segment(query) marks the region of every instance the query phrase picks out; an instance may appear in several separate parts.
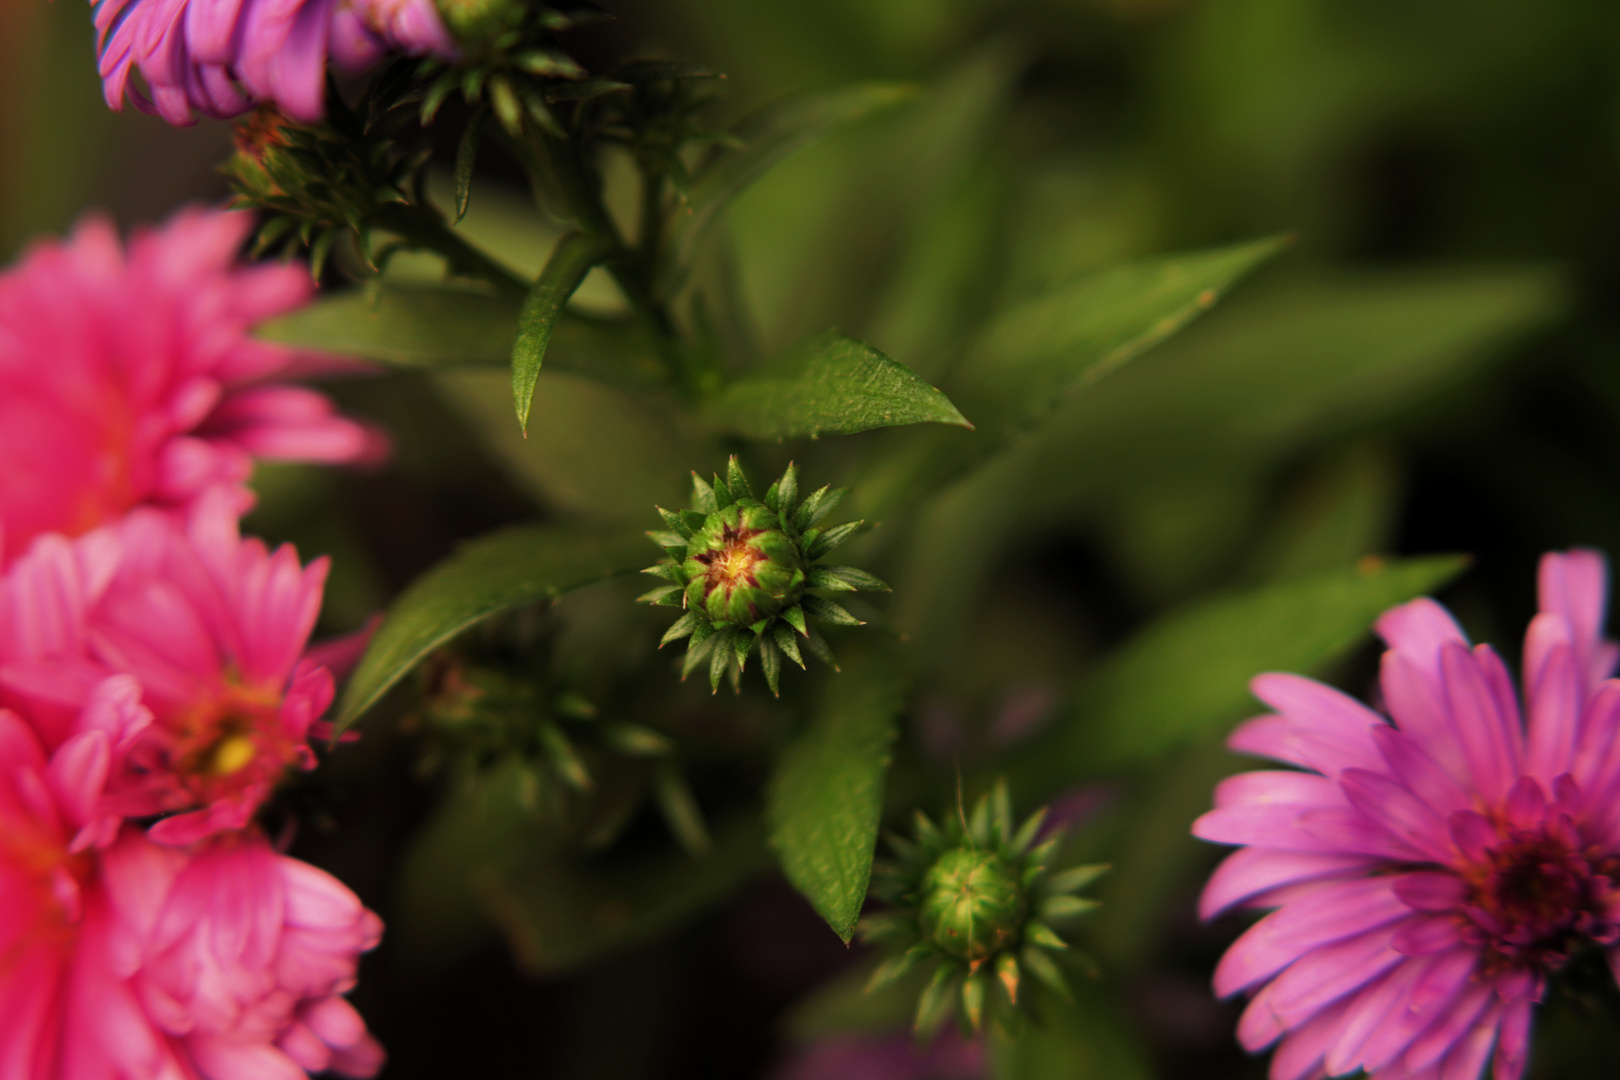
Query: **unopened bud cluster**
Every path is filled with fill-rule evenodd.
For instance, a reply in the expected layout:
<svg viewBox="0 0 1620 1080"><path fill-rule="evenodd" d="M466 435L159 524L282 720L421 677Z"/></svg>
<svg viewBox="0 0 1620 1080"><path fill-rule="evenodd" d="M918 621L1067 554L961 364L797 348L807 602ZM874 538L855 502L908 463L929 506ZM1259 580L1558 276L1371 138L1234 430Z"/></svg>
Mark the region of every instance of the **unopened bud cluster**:
<svg viewBox="0 0 1620 1080"><path fill-rule="evenodd" d="M987 1017L1008 1019L1019 1004L1026 974L1061 996L1069 996L1067 981L1052 955L1070 948L1053 927L1092 911L1097 902L1073 895L1107 871L1106 865L1088 865L1048 874L1045 866L1060 838L1054 835L1038 843L1046 813L1043 807L1015 829L1008 791L1004 782L978 801L970 815L959 813L938 825L918 810L914 841L891 835L888 839L897 859L875 865L871 894L892 907L861 920L861 938L889 953L868 984L869 992L928 964L934 968L919 1001L914 1023L919 1036L930 1037L954 1014L966 1032L978 1031Z"/></svg>
<svg viewBox="0 0 1620 1080"><path fill-rule="evenodd" d="M735 686L750 655L756 652L772 693L778 693L782 657L804 666L799 643L836 669L831 649L808 620L815 619L836 625L860 625L860 620L818 592L887 591L887 586L873 575L852 567L821 567L812 564L854 535L863 522L854 522L823 529L819 524L848 491L824 487L800 500L794 465L757 500L736 458L732 457L725 477L706 482L693 473L693 508L681 512L658 509L669 529L648 533L668 556L645 571L668 582L639 598L654 605L683 607L686 612L665 634L660 645L689 638L682 678L707 662L712 688L729 672Z"/></svg>

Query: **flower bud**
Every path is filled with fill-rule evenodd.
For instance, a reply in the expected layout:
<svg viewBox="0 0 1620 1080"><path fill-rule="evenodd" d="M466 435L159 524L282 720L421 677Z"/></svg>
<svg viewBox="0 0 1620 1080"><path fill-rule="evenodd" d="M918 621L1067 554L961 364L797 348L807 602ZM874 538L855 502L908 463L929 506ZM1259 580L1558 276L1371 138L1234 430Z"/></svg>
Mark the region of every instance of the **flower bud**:
<svg viewBox="0 0 1620 1080"><path fill-rule="evenodd" d="M476 46L490 41L503 30L522 20L524 5L508 0L435 0L441 19L459 43L469 46Z"/></svg>
<svg viewBox="0 0 1620 1080"><path fill-rule="evenodd" d="M640 597L641 602L686 609L665 634L659 646L688 638L681 678L707 663L712 688L728 673L737 687L749 656L757 655L771 691L777 694L783 657L804 667L800 645L837 670L832 651L810 623L812 619L844 626L860 626L862 620L820 593L888 590L881 580L857 567L813 565L860 530L861 521L825 528L820 523L847 492L824 487L800 499L797 473L793 465L757 499L736 457L732 457L724 480L716 474L712 484L693 474L692 509L681 511L658 510L668 529L647 534L668 556L644 572L667 582Z"/></svg>
<svg viewBox="0 0 1620 1080"><path fill-rule="evenodd" d="M977 802L970 816L959 810L937 824L918 811L915 842L890 836L897 859L874 864L871 893L891 908L862 918L861 937L887 954L867 985L869 991L892 982L922 964L932 963L934 972L919 1000L914 1027L921 1036L929 1038L954 1011L966 1030L978 1030L987 1016L999 1024L1010 1019L1026 996L1021 989L1027 975L1062 997L1070 993L1065 976L1050 954L1069 951L1068 944L1053 927L1086 914L1097 902L1074 895L1106 871L1106 866L1080 866L1050 875L1045 865L1057 846L1058 836L1042 836L1043 809L1015 828L1008 789L1003 781Z"/></svg>
<svg viewBox="0 0 1620 1080"><path fill-rule="evenodd" d="M749 501L736 503L707 517L690 542L682 569L688 580L686 595L688 609L702 609L715 625L752 625L767 616L777 615L799 597L806 580L799 548L779 526L778 515L762 504Z"/></svg>
<svg viewBox="0 0 1620 1080"><path fill-rule="evenodd" d="M999 853L956 847L942 854L922 876L922 893L918 907L918 924L923 937L949 956L975 963L1016 943L1028 908L1016 871Z"/></svg>

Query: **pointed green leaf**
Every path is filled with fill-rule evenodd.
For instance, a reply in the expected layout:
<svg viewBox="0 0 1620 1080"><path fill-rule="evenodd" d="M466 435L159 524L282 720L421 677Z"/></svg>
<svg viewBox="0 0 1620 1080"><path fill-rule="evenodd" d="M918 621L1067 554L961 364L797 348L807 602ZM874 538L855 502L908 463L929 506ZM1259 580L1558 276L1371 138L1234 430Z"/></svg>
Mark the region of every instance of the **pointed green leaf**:
<svg viewBox="0 0 1620 1080"><path fill-rule="evenodd" d="M458 223L465 217L470 203L470 194L473 172L485 122L489 114L487 108L480 108L475 110L469 119L458 147L454 172L455 192L455 212L453 220Z"/></svg>
<svg viewBox="0 0 1620 1080"><path fill-rule="evenodd" d="M1174 255L1109 268L1049 290L1004 311L989 328L979 347L950 380L963 399L986 407L992 435L1038 422L1067 394L1091 382L1167 338L1214 305L1227 288L1287 246L1285 238L1270 238L1209 251Z"/></svg>
<svg viewBox="0 0 1620 1080"><path fill-rule="evenodd" d="M705 415L718 428L756 438L770 438L843 434L920 423L938 423L966 427L972 426L944 394L920 378L911 369L863 343L829 332L814 338L767 365L761 373L733 381L710 402Z"/></svg>
<svg viewBox="0 0 1620 1080"><path fill-rule="evenodd" d="M846 943L851 939L868 887L882 807L884 784L904 688L898 665L882 654L867 654L839 678L829 681L809 727L784 751L766 795L772 842L786 876Z"/></svg>
<svg viewBox="0 0 1620 1080"><path fill-rule="evenodd" d="M1385 561L1369 559L1345 568L1267 584L1251 590L1195 602L1163 616L1125 644L1081 687L1070 722L1061 725L1052 740L1038 740L1020 760L1035 787L1051 790L1074 782L1076 775L1140 765L1192 739L1218 731L1255 710L1248 684L1265 671L1315 672L1363 640L1381 612L1444 585L1467 566L1464 557L1446 556Z"/></svg>
<svg viewBox="0 0 1620 1080"><path fill-rule="evenodd" d="M772 637L777 646L786 656L803 669L805 665L799 650L797 641L793 631L786 623L778 621L771 628Z"/></svg>
<svg viewBox="0 0 1620 1080"><path fill-rule="evenodd" d="M684 589L679 585L668 585L659 587L648 591L637 598L637 602L646 603L655 606L679 606Z"/></svg>
<svg viewBox="0 0 1620 1080"><path fill-rule="evenodd" d="M526 429L534 390L553 327L564 306L592 267L611 252L613 243L599 236L575 232L561 238L525 300L518 318L518 336L511 355L514 403L519 424Z"/></svg>
<svg viewBox="0 0 1620 1080"><path fill-rule="evenodd" d="M727 488L738 499L753 499L752 490L735 454L728 459L727 474Z"/></svg>
<svg viewBox="0 0 1620 1080"><path fill-rule="evenodd" d="M566 592L612 577L635 572L642 561L645 541L637 533L602 529L569 529L542 526L512 528L472 541L422 576L393 603L348 684L337 713L336 729L340 734L431 651L489 616L521 605L555 600Z"/></svg>
<svg viewBox="0 0 1620 1080"><path fill-rule="evenodd" d="M833 527L807 541L805 548L806 557L812 561L820 558L843 544L860 530L865 522L857 520Z"/></svg>
<svg viewBox="0 0 1620 1080"><path fill-rule="evenodd" d="M786 157L835 128L906 100L914 95L914 88L902 84L873 82L797 98L769 108L744 121L735 132L743 147L723 156L699 174L684 205L669 220L662 249L673 259L666 290L690 262L705 234L731 200Z"/></svg>
<svg viewBox="0 0 1620 1080"><path fill-rule="evenodd" d="M693 634L702 626L706 625L704 616L695 610L684 615L669 627L663 635L659 644L660 648L675 641Z"/></svg>
<svg viewBox="0 0 1620 1080"><path fill-rule="evenodd" d="M712 840L704 817L677 762L672 759L665 759L659 763L654 772L654 791L661 812L673 835L690 854L703 855L712 847Z"/></svg>
<svg viewBox="0 0 1620 1080"><path fill-rule="evenodd" d="M808 594L801 597L800 604L807 616L822 620L836 625L849 626L865 625L858 619L841 606L823 598Z"/></svg>

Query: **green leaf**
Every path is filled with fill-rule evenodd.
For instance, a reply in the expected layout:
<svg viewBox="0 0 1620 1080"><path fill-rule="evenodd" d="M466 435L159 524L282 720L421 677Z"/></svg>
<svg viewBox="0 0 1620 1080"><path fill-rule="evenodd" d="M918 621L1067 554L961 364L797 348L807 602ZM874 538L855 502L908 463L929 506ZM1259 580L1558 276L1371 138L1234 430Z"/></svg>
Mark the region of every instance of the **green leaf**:
<svg viewBox="0 0 1620 1080"><path fill-rule="evenodd" d="M826 681L826 691L808 729L786 747L767 792L767 811L771 838L786 876L846 943L851 939L868 887L882 807L883 791L904 688L898 665L882 653L863 655L840 676Z"/></svg>
<svg viewBox="0 0 1620 1080"><path fill-rule="evenodd" d="M634 531L533 526L507 529L469 543L415 581L391 607L345 689L335 725L340 734L431 651L489 616L521 605L554 600L572 590L638 569L645 560L645 538Z"/></svg>
<svg viewBox="0 0 1620 1080"><path fill-rule="evenodd" d="M742 149L721 157L699 174L683 207L667 222L665 241L660 247L672 257L671 276L676 278L688 266L701 240L730 201L786 157L836 128L912 98L916 90L907 84L872 82L796 98L764 110L741 123L734 134L745 144Z"/></svg>
<svg viewBox="0 0 1620 1080"><path fill-rule="evenodd" d="M1094 773L1141 765L1194 739L1215 732L1256 709L1248 688L1251 678L1266 671L1315 672L1362 641L1376 617L1389 608L1438 588L1464 570L1466 558L1443 556L1390 561L1368 559L1351 566L1192 603L1159 619L1123 646L1082 686L1070 717L1053 743L1032 745L1016 780L1039 776L1033 787L1051 790L1074 781L1077 772Z"/></svg>
<svg viewBox="0 0 1620 1080"><path fill-rule="evenodd" d="M484 125L489 114L488 109L481 107L473 112L468 121L457 151L454 173L455 191L455 214L452 221L459 223L465 216L469 207L472 178Z"/></svg>
<svg viewBox="0 0 1620 1080"><path fill-rule="evenodd" d="M933 431L885 459L858 482L862 512L875 516L921 496L934 493L1009 446L1015 437L1044 421L1059 403L1172 335L1216 303L1243 276L1286 246L1283 238L1269 238L1211 251L1167 256L1096 271L1004 309L945 385L953 400L964 403L974 415L979 434L970 440L955 432Z"/></svg>
<svg viewBox="0 0 1620 1080"><path fill-rule="evenodd" d="M567 302L591 268L612 250L612 242L600 236L575 232L559 240L551 256L524 301L518 319L518 333L511 357L514 404L520 425L526 432L533 394L553 327Z"/></svg>
<svg viewBox="0 0 1620 1080"><path fill-rule="evenodd" d="M510 363L519 306L513 299L453 286L387 285L340 293L261 325L256 334L264 340L369 359L405 367L428 367Z"/></svg>
<svg viewBox="0 0 1620 1080"><path fill-rule="evenodd" d="M972 427L945 395L916 375L911 369L861 342L828 331L808 341L771 363L762 373L731 383L708 404L707 417L718 428L756 438L770 438L843 434L918 423L938 423Z"/></svg>
<svg viewBox="0 0 1620 1080"><path fill-rule="evenodd" d="M1003 311L991 324L977 349L949 381L962 388L961 399L985 403L998 426L1007 431L1037 422L1066 396L1176 333L1196 316L1211 308L1229 287L1284 248L1288 240L1274 237L1209 251L1174 255L1113 267L1051 289Z"/></svg>

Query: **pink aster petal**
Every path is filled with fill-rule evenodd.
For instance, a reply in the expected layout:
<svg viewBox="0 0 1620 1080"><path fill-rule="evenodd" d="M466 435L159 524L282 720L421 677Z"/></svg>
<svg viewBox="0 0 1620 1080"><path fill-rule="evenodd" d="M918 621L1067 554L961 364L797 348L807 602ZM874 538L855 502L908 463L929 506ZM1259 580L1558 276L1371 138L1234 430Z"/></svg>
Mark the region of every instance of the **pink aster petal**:
<svg viewBox="0 0 1620 1080"><path fill-rule="evenodd" d="M1566 643L1556 643L1549 648L1532 675L1527 668L1529 729L1526 771L1547 784L1573 767L1580 722L1586 695L1572 647ZM1532 626L1532 637L1536 626L1549 616L1539 616Z"/></svg>
<svg viewBox="0 0 1620 1080"><path fill-rule="evenodd" d="M1443 861L1450 855L1450 845L1446 820L1429 805L1386 775L1363 769L1348 769L1341 775L1340 786L1352 805L1368 820L1433 861Z"/></svg>
<svg viewBox="0 0 1620 1080"><path fill-rule="evenodd" d="M254 324L306 302L311 288L292 267L244 268L236 265L236 252L252 220L246 213L184 209L160 230L136 233L125 247L107 222L90 218L67 241L36 244L19 265L0 275L0 458L0 528L6 561L24 554L36 537L55 532L76 536L117 520L135 506L156 505L182 515L217 486L233 490L237 514L249 506L243 486L256 455L328 462L375 460L381 443L375 432L336 415L320 396L282 382L303 357L292 350L248 338ZM132 18L153 0L135 0Z"/></svg>
<svg viewBox="0 0 1620 1080"><path fill-rule="evenodd" d="M1376 865L1374 861L1360 856L1271 850L1262 848L1244 848L1228 856L1212 876L1200 899L1199 918L1212 919L1233 907L1281 887L1332 878L1347 877Z"/></svg>
<svg viewBox="0 0 1620 1080"><path fill-rule="evenodd" d="M1462 755L1477 790L1488 800L1501 799L1517 774L1518 761L1509 734L1509 727L1517 725L1518 716L1504 714L1490 684L1490 678L1481 656L1456 643L1447 643L1440 650L1441 667L1453 728L1453 737L1462 749Z"/></svg>
<svg viewBox="0 0 1620 1080"><path fill-rule="evenodd" d="M1618 655L1612 643L1603 640L1602 635L1606 614L1608 577L1606 560L1600 552L1576 549L1565 553L1547 553L1541 561L1538 576L1540 610L1562 617L1568 624L1577 659L1588 693L1600 682L1614 673Z"/></svg>
<svg viewBox="0 0 1620 1080"><path fill-rule="evenodd" d="M1410 915L1410 910L1394 896L1390 882L1381 878L1328 883L1260 920L1238 939L1222 960L1215 973L1214 982L1217 995L1224 998L1270 978L1309 950L1370 931Z"/></svg>

